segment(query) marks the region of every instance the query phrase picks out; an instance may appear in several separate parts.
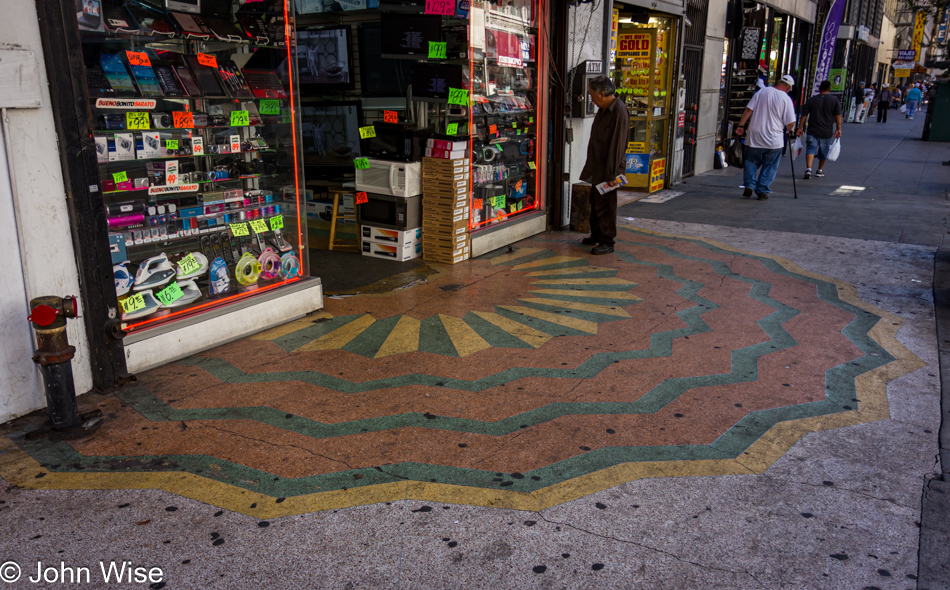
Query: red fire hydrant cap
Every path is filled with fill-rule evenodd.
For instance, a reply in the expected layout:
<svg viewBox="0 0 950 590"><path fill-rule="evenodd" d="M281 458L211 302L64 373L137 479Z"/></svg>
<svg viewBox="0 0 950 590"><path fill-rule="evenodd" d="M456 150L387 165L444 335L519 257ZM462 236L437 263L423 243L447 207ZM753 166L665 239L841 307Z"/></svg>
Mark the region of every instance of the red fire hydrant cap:
<svg viewBox="0 0 950 590"><path fill-rule="evenodd" d="M33 308L30 316L28 316L28 320L40 326L47 326L53 323L60 311L49 306L41 304Z"/></svg>

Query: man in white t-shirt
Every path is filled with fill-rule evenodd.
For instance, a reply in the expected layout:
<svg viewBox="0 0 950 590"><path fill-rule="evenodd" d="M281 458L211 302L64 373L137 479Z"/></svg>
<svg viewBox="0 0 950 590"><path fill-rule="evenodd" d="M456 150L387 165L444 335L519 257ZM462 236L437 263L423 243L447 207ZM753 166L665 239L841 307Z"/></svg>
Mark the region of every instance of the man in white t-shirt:
<svg viewBox="0 0 950 590"><path fill-rule="evenodd" d="M737 136L746 137L744 149L744 198L750 198L754 191L759 200L766 200L770 191L770 186L775 177L784 145L784 132L793 130L796 118L792 101L788 94L796 84L792 75L785 75L774 86L761 89L755 93L745 109L736 131ZM749 121L748 130L744 128Z"/></svg>

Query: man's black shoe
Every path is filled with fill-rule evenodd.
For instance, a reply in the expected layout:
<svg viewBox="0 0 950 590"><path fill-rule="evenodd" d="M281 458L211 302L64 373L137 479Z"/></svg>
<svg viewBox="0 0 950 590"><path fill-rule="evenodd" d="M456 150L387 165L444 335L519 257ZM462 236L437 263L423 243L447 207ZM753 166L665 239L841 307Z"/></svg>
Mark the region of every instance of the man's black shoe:
<svg viewBox="0 0 950 590"><path fill-rule="evenodd" d="M587 237L581 240L581 244L594 246L600 243L592 237Z"/></svg>
<svg viewBox="0 0 950 590"><path fill-rule="evenodd" d="M751 198L751 197L753 193L753 189L746 187L743 192L743 198Z"/></svg>
<svg viewBox="0 0 950 590"><path fill-rule="evenodd" d="M764 193L756 193L757 195L758 200L767 200L768 198L768 194Z"/></svg>
<svg viewBox="0 0 950 590"><path fill-rule="evenodd" d="M599 255L607 254L614 252L614 248L612 245L604 244L600 244L591 250L592 254Z"/></svg>

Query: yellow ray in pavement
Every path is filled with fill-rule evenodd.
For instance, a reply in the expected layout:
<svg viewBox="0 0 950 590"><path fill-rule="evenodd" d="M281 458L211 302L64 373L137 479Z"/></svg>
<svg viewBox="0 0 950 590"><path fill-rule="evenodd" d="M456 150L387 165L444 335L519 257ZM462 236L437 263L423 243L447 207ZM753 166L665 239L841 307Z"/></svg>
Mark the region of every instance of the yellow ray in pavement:
<svg viewBox="0 0 950 590"><path fill-rule="evenodd" d="M330 319L335 316L323 310L319 310L305 317L259 333L247 338L251 340L273 340L311 326L319 319Z"/></svg>
<svg viewBox="0 0 950 590"><path fill-rule="evenodd" d="M519 306L498 306L503 309L563 326L591 334L596 334L598 324L594 322L547 312L541 311Z"/></svg>
<svg viewBox="0 0 950 590"><path fill-rule="evenodd" d="M621 291L596 291L582 290L560 289L531 289L531 293L592 298L615 299L620 299L632 301L642 301L642 298L636 296L630 293Z"/></svg>
<svg viewBox="0 0 950 590"><path fill-rule="evenodd" d="M524 263L513 267L512 270L523 270L531 268L540 267L577 261L586 259L578 257L557 256L550 257Z"/></svg>
<svg viewBox="0 0 950 590"><path fill-rule="evenodd" d="M540 347L553 337L552 336L498 314L490 312L473 311L472 313L492 324L505 332L535 348Z"/></svg>
<svg viewBox="0 0 950 590"><path fill-rule="evenodd" d="M529 298L527 299L518 299L521 302L556 307L560 307L574 310L621 317L631 317L623 308L619 307L566 301L554 299Z"/></svg>
<svg viewBox="0 0 950 590"><path fill-rule="evenodd" d="M371 315L366 314L333 331L328 333L313 341L295 350L294 352L337 349L343 347L376 321Z"/></svg>
<svg viewBox="0 0 950 590"><path fill-rule="evenodd" d="M439 314L439 317L448 335L460 357L464 357L492 346L481 337L481 336L460 318Z"/></svg>
<svg viewBox="0 0 950 590"><path fill-rule="evenodd" d="M525 276L532 277L555 277L559 275L571 275L579 273L600 273L609 271L616 272L619 270L615 268L592 266L577 266L573 267L530 272Z"/></svg>
<svg viewBox="0 0 950 590"><path fill-rule="evenodd" d="M420 322L419 320L403 315L399 320L382 345L374 358L380 358L396 354L407 352L412 352L418 350L419 344Z"/></svg>
<svg viewBox="0 0 950 590"><path fill-rule="evenodd" d="M503 264L509 261L518 259L545 250L541 248L518 248L513 252L498 256L491 259L491 264L496 265Z"/></svg>
<svg viewBox="0 0 950 590"><path fill-rule="evenodd" d="M637 283L614 277L603 277L599 278L549 278L533 281L531 284L546 285L629 285L631 288L638 285Z"/></svg>

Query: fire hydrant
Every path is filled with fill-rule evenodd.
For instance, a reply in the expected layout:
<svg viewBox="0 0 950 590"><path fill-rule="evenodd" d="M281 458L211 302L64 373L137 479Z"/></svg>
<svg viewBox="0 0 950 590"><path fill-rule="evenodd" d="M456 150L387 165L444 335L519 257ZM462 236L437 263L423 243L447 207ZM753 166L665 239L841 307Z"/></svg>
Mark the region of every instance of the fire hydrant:
<svg viewBox="0 0 950 590"><path fill-rule="evenodd" d="M69 345L66 332L66 318L77 318L78 312L77 298L70 296L64 297L44 296L31 299L29 320L33 325L36 335L38 349L33 356L33 361L39 365L45 385L45 394L50 422L54 430L66 430L77 426L80 421L77 405L71 362L75 352L75 347Z"/></svg>

